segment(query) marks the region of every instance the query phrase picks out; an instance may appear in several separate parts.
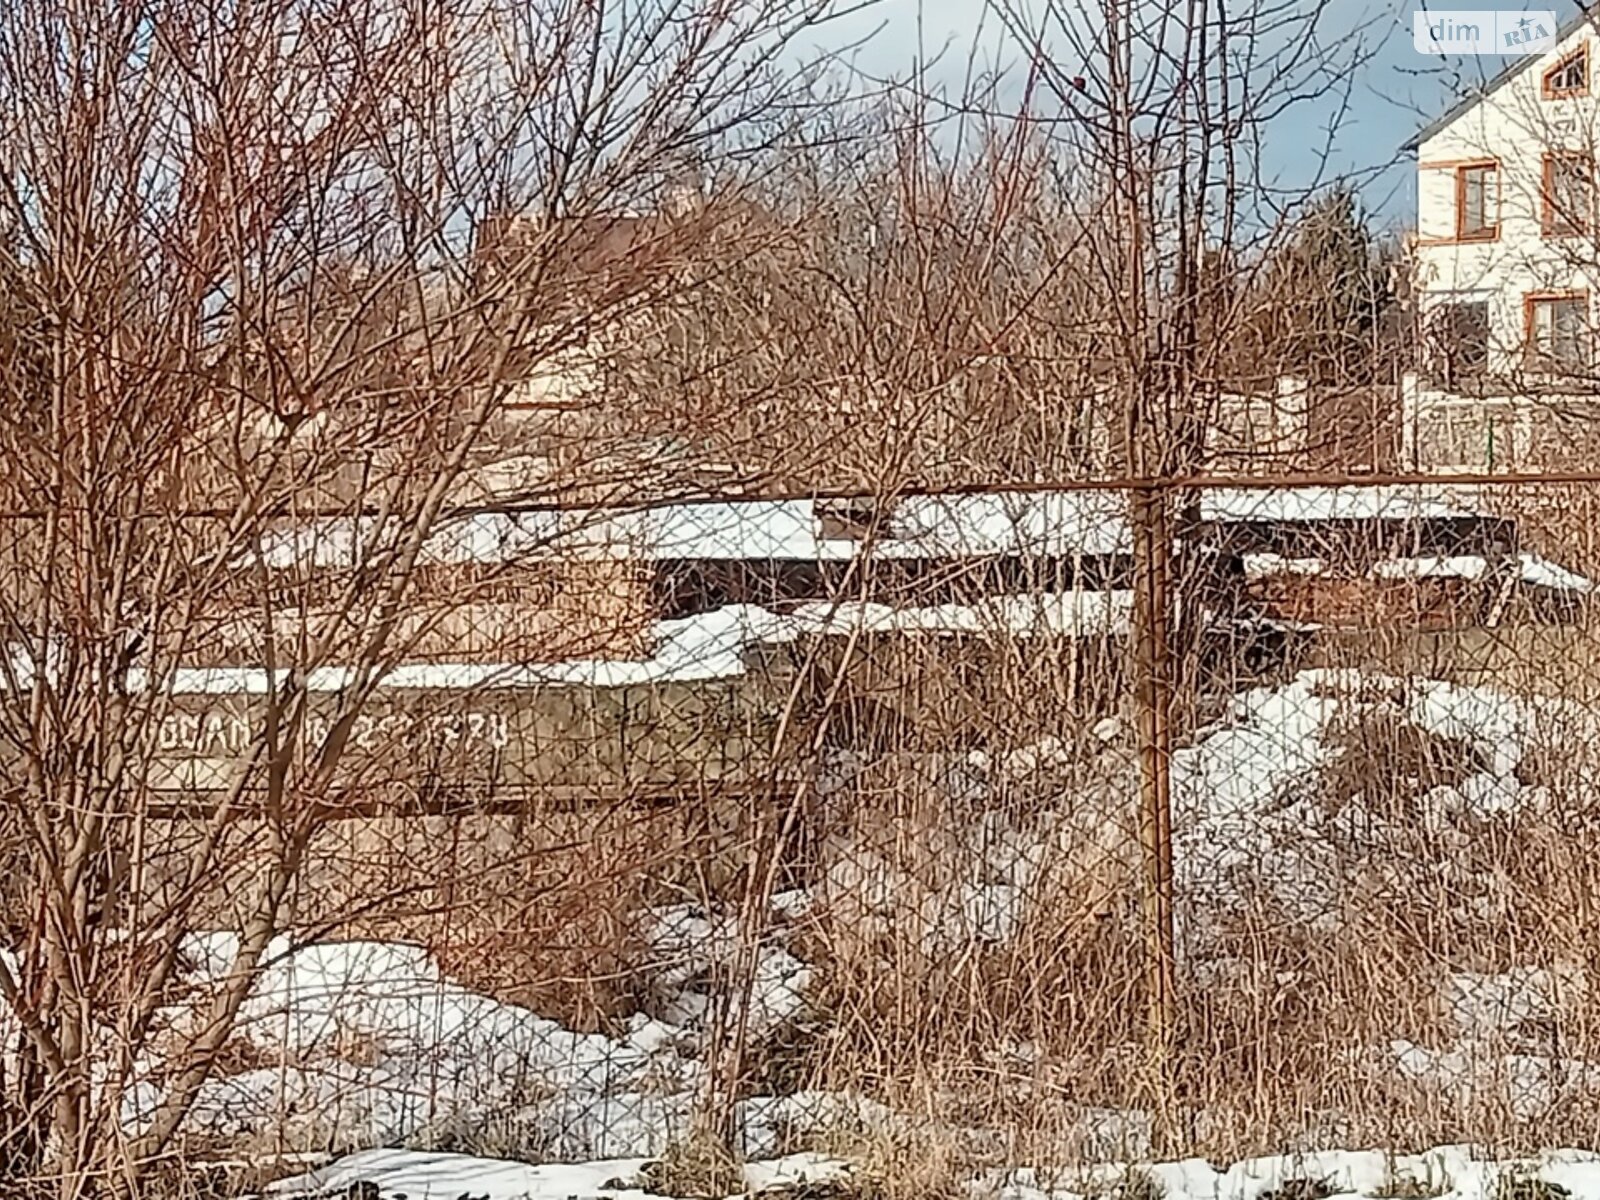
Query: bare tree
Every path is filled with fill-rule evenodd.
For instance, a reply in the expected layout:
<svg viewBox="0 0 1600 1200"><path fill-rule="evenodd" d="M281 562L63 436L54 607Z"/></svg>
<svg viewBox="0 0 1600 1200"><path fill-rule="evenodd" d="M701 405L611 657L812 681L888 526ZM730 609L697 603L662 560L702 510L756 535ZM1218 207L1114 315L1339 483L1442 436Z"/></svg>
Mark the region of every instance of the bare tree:
<svg viewBox="0 0 1600 1200"><path fill-rule="evenodd" d="M1180 533L1194 518L1195 496L1175 484L1203 472L1228 339L1240 328L1244 288L1228 304L1205 265L1259 263L1287 226L1279 218L1315 193L1317 178L1287 192L1268 177L1263 145L1270 125L1307 103L1335 114L1325 125L1331 138L1365 52L1358 37L1343 30L1347 48L1330 53L1319 35L1331 22L1330 6L1259 3L1237 8L1200 3L1178 8L1110 0L1090 12L1051 2L1038 15L1002 2L996 8L1031 63L1054 112L1055 152L1073 163L1087 191L1100 196L1105 211L1106 247L1094 262L1107 298L1104 357L1114 412L1122 423L1132 492L1130 514L1138 572L1131 639L1140 728L1145 921L1149 936L1147 992L1150 1059L1158 1111L1169 1112L1179 1020L1173 938L1170 767L1180 681L1192 676L1193 636L1201 617Z"/></svg>
<svg viewBox="0 0 1600 1200"><path fill-rule="evenodd" d="M813 67L792 65L794 37L830 16L827 0L724 4L405 5L376 0L333 6L294 0L229 6L28 0L0 16L0 216L5 358L0 424L5 514L0 531L0 794L13 814L6 845L16 897L0 991L22 1037L5 1082L7 1174L52 1176L62 1199L132 1190L172 1146L290 912L289 894L352 750L349 733L388 668L407 651L402 627L418 564L464 477L485 460L509 395L600 327L686 284L680 265L701 233L626 215L658 209L664 182L688 149L737 143L740 131L809 84ZM176 707L178 674L208 651L208 630L244 619L264 685L241 771L210 788L204 820L158 887L159 725ZM227 873L246 900L226 981L186 1032L159 1028L203 894ZM160 1099L135 1128L123 1128L122 1104L159 1036L168 1037ZM328 665L346 672L329 712L313 721L308 675ZM237 820L246 809L265 820L265 844L253 844ZM338 568L311 602L307 562ZM540 484L561 491L584 481L581 471Z"/></svg>

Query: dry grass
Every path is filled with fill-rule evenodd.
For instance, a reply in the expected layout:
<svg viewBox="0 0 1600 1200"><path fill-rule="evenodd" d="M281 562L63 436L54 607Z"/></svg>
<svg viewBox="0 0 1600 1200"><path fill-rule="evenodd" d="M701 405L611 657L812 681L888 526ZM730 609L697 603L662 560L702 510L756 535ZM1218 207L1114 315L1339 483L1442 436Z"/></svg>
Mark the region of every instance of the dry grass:
<svg viewBox="0 0 1600 1200"><path fill-rule="evenodd" d="M1330 687L1312 700L1342 704L1327 726L1323 766L1297 795L1324 821L1357 806L1371 819L1331 833L1315 879L1334 899L1314 920L1254 893L1226 909L1190 895L1185 917L1206 922L1206 953L1180 963L1179 1023L1164 1081L1151 1072L1145 1036L1147 935L1141 912L1135 764L1129 735L1054 679L1012 697L1007 726L952 710L936 730L893 721L893 745L874 751L870 726L854 729L861 766L804 805L778 885L808 888L814 905L803 917L767 918L767 932L815 970L806 1014L747 1048L737 1097L819 1090L869 1097L900 1116L897 1122L811 1130L779 1147L843 1153L859 1168L847 1182L794 1191L795 1200L951 1200L985 1171L1024 1162L1077 1191L1083 1163L1197 1155L1220 1161L1333 1146L1421 1147L1472 1140L1510 1149L1600 1141L1600 1096L1584 1075L1600 1058L1600 996L1587 983L1600 968L1598 747L1580 737L1581 722L1541 726L1514 774L1545 800L1503 813L1432 819L1429 797L1494 769L1492 748L1405 719L1412 697L1384 682L1351 695ZM729 915L752 903L752 855L771 848L779 816L768 809L686 804L676 808L530 812L523 818L345 824L340 843L324 842L314 878L334 884L301 902L302 921L345 913L357 898L390 890L405 900L337 926L337 933L422 942L455 980L586 1032L623 1033L628 1014L656 1011L659 963L639 931L641 909L686 901ZM698 1132L673 1143L650 1169L649 1186L670 1196L718 1197L743 1188L738 1159L721 1140ZM1543 1008L1504 1014L1467 1038L1449 998L1452 977L1542 971ZM414 1145L532 1159L550 1152L537 1128L508 1113L480 1123L424 1129ZM1095 1177L1096 1200L1161 1200L1153 1178L1135 1171ZM1391 1174L1373 1200L1428 1200L1449 1190L1448 1178ZM1560 1200L1530 1175L1508 1176L1495 1200ZM1324 1180L1312 1175L1284 1181L1268 1200L1323 1200ZM1503 678L1503 691L1534 693L1541 680ZM948 704L959 690L943 672L932 690ZM1360 651L1369 664L1391 657L1377 640ZM1520 1078L1530 1060L1548 1063L1547 1078ZM1243 862L1247 879L1269 867Z"/></svg>
<svg viewBox="0 0 1600 1200"><path fill-rule="evenodd" d="M394 818L340 822L321 843L296 915L302 926L346 936L411 942L431 949L446 972L476 990L529 1008L582 1032L613 1029L619 1019L648 1006L651 958L640 937L638 913L648 905L731 894L743 868L749 837L740 814L727 811L622 806L593 812L531 811L522 817ZM370 911L353 919L345 915L364 907Z"/></svg>
<svg viewBox="0 0 1600 1200"><path fill-rule="evenodd" d="M1097 1111L1149 1112L1159 1097L1143 1064L1144 940L1137 902L1138 864L1126 750L1101 766L1082 744L1068 761L1025 784L994 785L979 805L957 806L926 771L878 772L835 804L850 816L833 829L821 869L829 890L805 944L834 1030L809 1077L820 1086L859 1089L942 1122L996 1129L1032 1162L1083 1154L1199 1153L1221 1160L1320 1145L1424 1146L1483 1136L1503 1145L1584 1144L1599 1133L1577 1063L1600 1056L1600 1012L1585 983L1600 957L1589 914L1594 890L1592 749L1552 723L1516 770L1523 789L1545 789L1545 800L1499 816L1456 818L1440 829L1424 822L1425 797L1493 769L1488 750L1463 737L1427 732L1399 717L1408 699L1377 692L1330 725L1315 801L1329 815L1356 803L1384 828L1347 830L1322 869L1337 903L1323 928L1268 905L1248 905L1210 926L1212 959L1184 965L1180 1032L1170 1077L1178 1116L1168 1129L1152 1118L1106 1136L1088 1132ZM976 851L974 829L996 811L1015 829L1038 834L1040 813L1070 815L1052 826L1038 871L1018 887L1020 916L1002 937L970 920L942 943L937 936L939 897L983 887L1010 887ZM1529 967L1554 980L1553 1013L1465 1037L1444 998L1453 973L1507 973ZM1516 1053L1549 1060L1550 1078L1531 1082L1512 1073ZM1401 1041L1445 1065L1421 1074L1401 1068ZM1039 725L1055 734L1063 724L1037 694ZM1536 692L1535 680L1502 679L1503 690ZM1015 726L1010 745L1023 746L1039 736ZM1437 1180L1394 1183L1421 1196ZM1363 656L1379 663L1387 656L1376 639ZM1474 1078L1470 1088L1449 1081L1461 1069Z"/></svg>
<svg viewBox="0 0 1600 1200"><path fill-rule="evenodd" d="M1496 1178L1492 1194L1494 1200L1567 1200L1571 1195L1570 1190L1564 1186L1541 1178L1531 1169L1512 1168L1504 1171Z"/></svg>
<svg viewBox="0 0 1600 1200"><path fill-rule="evenodd" d="M1397 1171L1391 1162L1389 1173L1380 1188L1370 1193L1372 1200L1433 1200L1450 1192L1455 1184L1445 1170L1430 1160L1422 1174Z"/></svg>
<svg viewBox="0 0 1600 1200"><path fill-rule="evenodd" d="M692 1200L718 1200L743 1193L746 1187L740 1163L724 1138L705 1125L698 1125L684 1137L670 1143L659 1159L647 1164L641 1174L640 1183L645 1189L663 1196Z"/></svg>
<svg viewBox="0 0 1600 1200"><path fill-rule="evenodd" d="M932 1124L924 1128L839 1130L820 1140L818 1148L845 1159L854 1165L851 1194L864 1200L957 1200L980 1164L952 1133Z"/></svg>

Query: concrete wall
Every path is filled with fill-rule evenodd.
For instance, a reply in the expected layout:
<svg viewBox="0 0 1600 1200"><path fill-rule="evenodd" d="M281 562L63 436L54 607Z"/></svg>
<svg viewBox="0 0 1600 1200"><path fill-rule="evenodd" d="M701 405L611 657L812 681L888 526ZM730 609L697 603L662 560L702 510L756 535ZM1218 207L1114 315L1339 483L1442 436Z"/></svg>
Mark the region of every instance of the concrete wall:
<svg viewBox="0 0 1600 1200"><path fill-rule="evenodd" d="M475 693L394 690L377 695L354 721L332 790L357 794L390 788L397 797L446 786L480 791L555 787L616 791L673 784L730 783L767 776L777 704L766 687L738 680L607 689L553 687L536 691L486 691ZM181 792L227 789L239 778L263 711L259 699L240 696L184 696L153 730L152 786ZM327 737L333 712L331 696L313 705L304 745L312 752Z"/></svg>

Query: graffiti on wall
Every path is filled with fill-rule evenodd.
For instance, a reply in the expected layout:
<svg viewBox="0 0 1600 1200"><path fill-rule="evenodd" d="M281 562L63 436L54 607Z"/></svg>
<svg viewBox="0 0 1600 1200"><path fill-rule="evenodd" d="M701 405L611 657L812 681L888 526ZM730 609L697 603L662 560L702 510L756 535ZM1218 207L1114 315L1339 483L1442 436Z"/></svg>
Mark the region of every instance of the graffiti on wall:
<svg viewBox="0 0 1600 1200"><path fill-rule="evenodd" d="M399 712L362 713L355 716L346 748L361 750L498 752L510 743L510 724L505 712L469 711L465 712L420 714ZM170 713L159 723L156 740L159 755L173 757L232 758L249 753L263 733L259 716L235 709L220 709L207 711ZM309 714L302 743L310 748L323 745L332 730L333 720L325 714Z"/></svg>

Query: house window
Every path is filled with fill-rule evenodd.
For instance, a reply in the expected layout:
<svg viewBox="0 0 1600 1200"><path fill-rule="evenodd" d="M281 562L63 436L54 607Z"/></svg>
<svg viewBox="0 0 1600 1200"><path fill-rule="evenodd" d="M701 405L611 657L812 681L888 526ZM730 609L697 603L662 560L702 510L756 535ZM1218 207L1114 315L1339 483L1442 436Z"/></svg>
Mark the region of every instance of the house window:
<svg viewBox="0 0 1600 1200"><path fill-rule="evenodd" d="M1547 99L1557 99L1587 95L1589 88L1589 55L1587 42L1582 47L1562 59L1546 71L1543 77L1543 96Z"/></svg>
<svg viewBox="0 0 1600 1200"><path fill-rule="evenodd" d="M1526 301L1527 339L1530 353L1539 367L1568 369L1587 365L1589 358L1590 319L1588 310L1589 300L1587 292L1568 292L1528 296Z"/></svg>
<svg viewBox="0 0 1600 1200"><path fill-rule="evenodd" d="M1543 231L1547 237L1568 237L1586 234L1592 225L1594 214L1594 163L1588 156L1569 153L1545 154L1543 166Z"/></svg>
<svg viewBox="0 0 1600 1200"><path fill-rule="evenodd" d="M1461 240L1489 240L1498 236L1498 164L1493 162L1463 165L1457 169L1457 237Z"/></svg>
<svg viewBox="0 0 1600 1200"><path fill-rule="evenodd" d="M1488 300L1476 299L1441 304L1431 310L1426 323L1426 360L1436 384L1448 388L1456 388L1481 378L1488 361L1490 326L1490 313Z"/></svg>

